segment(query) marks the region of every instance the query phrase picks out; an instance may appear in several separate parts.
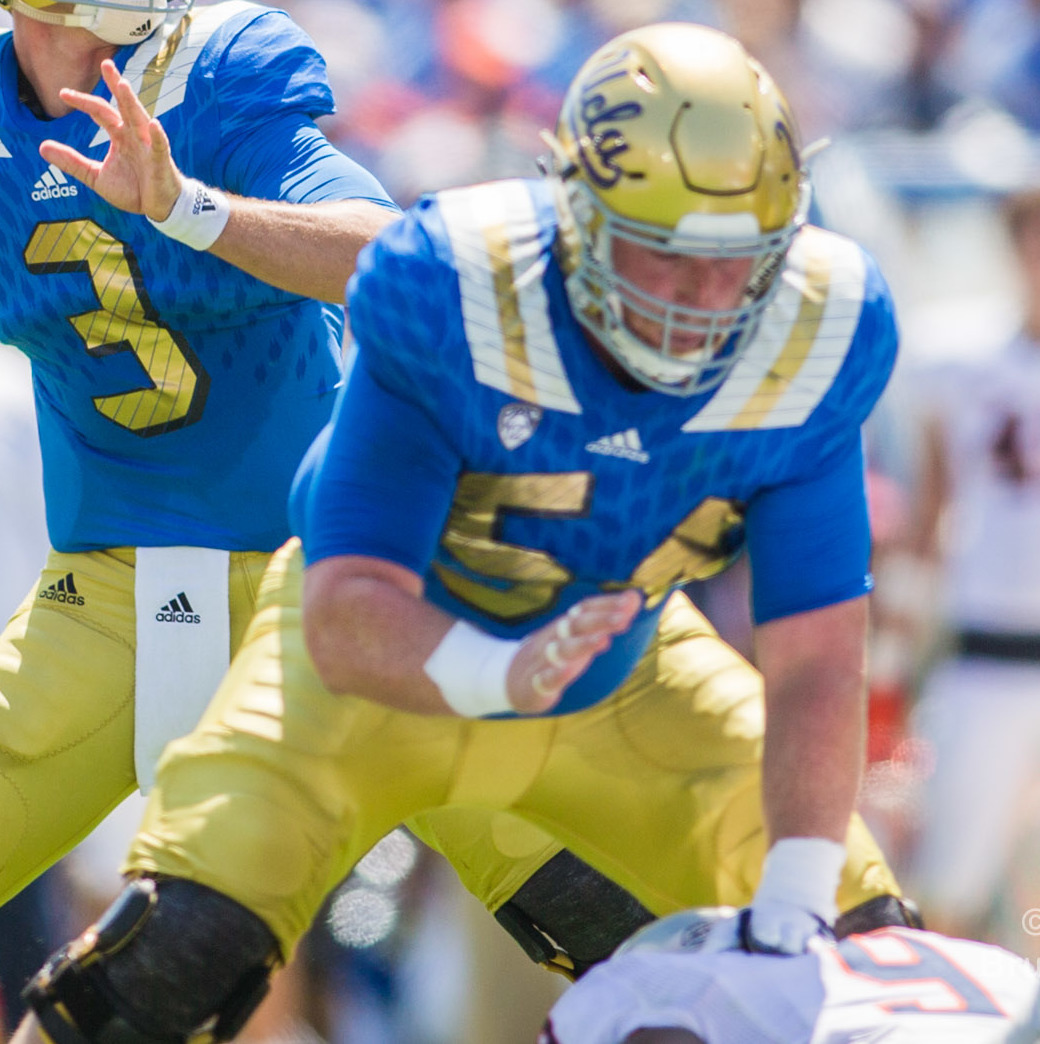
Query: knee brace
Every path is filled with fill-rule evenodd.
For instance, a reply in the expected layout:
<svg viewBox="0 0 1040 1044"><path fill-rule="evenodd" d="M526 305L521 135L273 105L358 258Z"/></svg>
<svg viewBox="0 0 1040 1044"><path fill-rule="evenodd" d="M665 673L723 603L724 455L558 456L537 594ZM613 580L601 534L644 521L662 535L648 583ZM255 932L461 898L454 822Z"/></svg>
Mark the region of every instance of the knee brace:
<svg viewBox="0 0 1040 1044"><path fill-rule="evenodd" d="M239 1031L267 993L271 971L280 964L278 945L266 925L246 908L213 889L185 880L143 878L130 882L98 922L52 956L26 987L23 997L54 1044L205 1044L229 1040Z"/></svg>
<svg viewBox="0 0 1040 1044"><path fill-rule="evenodd" d="M596 963L605 959L635 930L654 919L653 915L627 891L564 849L536 871L495 914L496 918L535 962L575 980Z"/></svg>

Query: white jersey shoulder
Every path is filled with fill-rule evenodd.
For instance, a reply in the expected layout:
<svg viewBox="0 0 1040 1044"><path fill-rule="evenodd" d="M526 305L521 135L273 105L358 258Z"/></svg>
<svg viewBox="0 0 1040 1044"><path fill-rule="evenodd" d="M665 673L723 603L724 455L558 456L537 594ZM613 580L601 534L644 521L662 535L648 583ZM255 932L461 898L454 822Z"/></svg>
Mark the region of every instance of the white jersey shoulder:
<svg viewBox="0 0 1040 1044"><path fill-rule="evenodd" d="M1021 1041L1035 1042L1040 1034L1040 1025L1037 1021L1040 979L1031 963L999 947L907 929L888 929L849 938L838 948L821 951L820 974L824 987L824 999L810 1044L850 1044L860 1040L899 1044L1010 1044ZM873 1035L858 1035L869 1029Z"/></svg>
<svg viewBox="0 0 1040 1044"><path fill-rule="evenodd" d="M540 407L576 414L582 410L568 380L550 318L549 300L543 280L548 258L541 246L536 208L526 183L521 180L508 180L439 192L437 199L457 267L464 329L477 381Z"/></svg>
<svg viewBox="0 0 1040 1044"><path fill-rule="evenodd" d="M780 275L780 285L751 343L710 401L682 429L689 432L786 428L803 424L833 384L852 344L862 310L867 269L861 249L852 240L809 225L796 236Z"/></svg>
<svg viewBox="0 0 1040 1044"><path fill-rule="evenodd" d="M187 82L199 55L215 31L229 20L244 11L264 9L248 0L225 0L211 6L194 7L186 13L172 11L159 29L137 47L126 66L123 75L131 84L150 116L158 117L180 105L184 100ZM100 127L90 145L94 147L109 139L108 132Z"/></svg>

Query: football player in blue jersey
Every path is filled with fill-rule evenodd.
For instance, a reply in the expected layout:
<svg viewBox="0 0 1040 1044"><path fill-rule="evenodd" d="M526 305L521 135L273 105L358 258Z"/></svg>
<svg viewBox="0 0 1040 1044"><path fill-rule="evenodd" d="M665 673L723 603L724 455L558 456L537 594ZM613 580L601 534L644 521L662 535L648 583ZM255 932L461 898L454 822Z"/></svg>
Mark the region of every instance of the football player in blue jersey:
<svg viewBox="0 0 1040 1044"><path fill-rule="evenodd" d="M579 973L583 926L528 889L493 854L538 851L550 837L622 885L652 914L724 902L748 907L743 934L716 937L713 944L796 955L848 913L843 929L906 919L890 870L853 810L863 751L866 598L871 583L860 427L886 383L897 347L891 297L873 261L855 243L805 224L809 189L792 117L769 75L729 36L692 24L660 24L627 32L591 56L568 89L544 177L446 191L422 200L363 251L347 298L359 357L331 419L300 467L291 497L294 537L273 556L239 654L196 730L166 747L154 792L125 866L132 880L101 922L49 960L27 991L35 1012L15 1040L59 1042L230 1039L254 1006L271 969L289 957L325 895L390 828L407 819L450 857L465 883L531 945ZM723 643L678 588L722 569L746 546L753 566L758 675ZM472 831L471 809L486 815L487 831Z"/></svg>
<svg viewBox="0 0 1040 1044"><path fill-rule="evenodd" d="M213 693L254 609L259 579L272 551L289 536L285 502L298 460L328 418L342 372L343 290L360 246L400 213L373 176L331 146L314 121L334 107L323 61L311 40L283 13L242 1L192 8L163 0L57 3L46 0L0 0L13 25L0 33L0 251L7 287L0 303L0 340L19 347L31 361L52 550L36 583L0 637L0 904L63 854L151 774L165 739L189 730ZM134 84L142 94L160 153L170 147L177 166L155 164L167 177L133 184L122 159L126 134L117 119L102 127L74 104L77 93L98 103ZM73 151L96 169L96 192L67 176L55 160Z"/></svg>

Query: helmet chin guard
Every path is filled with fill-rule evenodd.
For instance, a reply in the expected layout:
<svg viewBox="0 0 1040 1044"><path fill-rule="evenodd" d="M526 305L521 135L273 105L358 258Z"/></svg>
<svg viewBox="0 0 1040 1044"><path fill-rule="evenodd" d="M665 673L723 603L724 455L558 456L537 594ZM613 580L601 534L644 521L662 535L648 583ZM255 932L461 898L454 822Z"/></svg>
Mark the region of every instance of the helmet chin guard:
<svg viewBox="0 0 1040 1044"><path fill-rule="evenodd" d="M153 33L171 12L183 13L191 7L195 0L71 0L67 3L56 0L0 0L0 7L47 24L86 29L105 42L120 46L141 42Z"/></svg>
<svg viewBox="0 0 1040 1044"><path fill-rule="evenodd" d="M580 70L565 95L555 134L545 136L553 152L547 170L558 186L556 198L561 221L560 242L568 296L576 318L625 372L647 387L674 395L694 395L717 386L736 363L773 296L788 247L807 217L810 187L800 159L797 133L785 100L769 76L737 41L723 33L693 23L661 23L626 32L599 49ZM660 297L617 273L614 247L621 240L661 253L703 259L750 259L749 276L741 298L726 309L699 308ZM634 331L630 316L648 320L661 335L651 340Z"/></svg>

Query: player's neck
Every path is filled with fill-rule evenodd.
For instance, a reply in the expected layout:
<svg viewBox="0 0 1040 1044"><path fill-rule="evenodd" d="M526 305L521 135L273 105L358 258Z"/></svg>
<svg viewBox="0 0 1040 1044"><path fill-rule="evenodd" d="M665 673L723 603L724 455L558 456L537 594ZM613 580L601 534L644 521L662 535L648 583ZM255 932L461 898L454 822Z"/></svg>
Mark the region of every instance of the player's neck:
<svg viewBox="0 0 1040 1044"><path fill-rule="evenodd" d="M107 44L85 30L51 26L23 17L15 17L14 45L19 67L19 94L22 101L40 119L58 118L70 111L59 95L61 89L67 87L90 93L100 81L100 63L104 58L113 56L118 49L115 45Z"/></svg>

